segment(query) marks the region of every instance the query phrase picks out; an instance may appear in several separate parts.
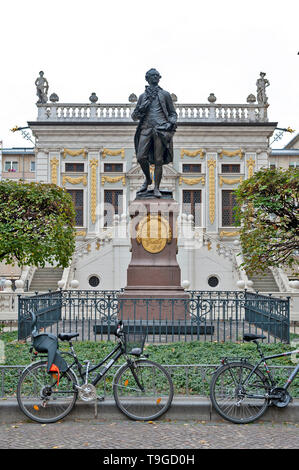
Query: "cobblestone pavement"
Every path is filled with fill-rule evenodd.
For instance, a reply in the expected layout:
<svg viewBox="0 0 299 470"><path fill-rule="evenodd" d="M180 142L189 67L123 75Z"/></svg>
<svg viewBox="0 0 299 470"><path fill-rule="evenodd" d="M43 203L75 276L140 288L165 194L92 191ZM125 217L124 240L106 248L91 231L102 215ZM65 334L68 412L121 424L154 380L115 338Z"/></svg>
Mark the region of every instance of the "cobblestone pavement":
<svg viewBox="0 0 299 470"><path fill-rule="evenodd" d="M66 449L202 449L299 449L299 425L289 423L281 424L261 423L246 425L235 425L227 423L211 423L199 421L179 422L172 421L146 422L141 423L127 421L106 422L93 420L85 421L78 420L74 421L64 421L53 424L43 425L36 423L28 423L4 424L0 425L0 449L36 449L40 448L47 449L59 448Z"/></svg>

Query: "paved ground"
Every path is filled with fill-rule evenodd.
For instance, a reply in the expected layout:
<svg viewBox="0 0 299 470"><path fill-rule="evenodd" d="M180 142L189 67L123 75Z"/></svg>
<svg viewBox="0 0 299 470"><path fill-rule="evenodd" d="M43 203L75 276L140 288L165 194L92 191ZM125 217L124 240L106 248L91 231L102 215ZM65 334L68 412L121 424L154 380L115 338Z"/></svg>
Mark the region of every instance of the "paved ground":
<svg viewBox="0 0 299 470"><path fill-rule="evenodd" d="M59 448L66 449L202 449L299 449L299 425L287 423L283 424L260 423L247 425L235 425L227 423L211 423L199 421L177 422L170 422L164 421L143 423L126 421L102 422L93 420L85 421L75 420L77 421L63 421L59 423L44 425L33 423L0 424L0 449L36 449L40 448L47 449Z"/></svg>

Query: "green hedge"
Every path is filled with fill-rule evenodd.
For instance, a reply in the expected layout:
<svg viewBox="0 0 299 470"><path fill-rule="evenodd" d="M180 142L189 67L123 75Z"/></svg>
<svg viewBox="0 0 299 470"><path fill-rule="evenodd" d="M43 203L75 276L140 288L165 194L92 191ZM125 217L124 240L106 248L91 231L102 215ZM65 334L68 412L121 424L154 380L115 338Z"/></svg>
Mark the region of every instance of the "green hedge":
<svg viewBox="0 0 299 470"><path fill-rule="evenodd" d="M248 357L253 363L259 358L255 345L251 343L232 343L202 342L195 341L166 344L147 344L144 351L151 360L167 365L175 365L204 364L208 367L193 367L189 369L188 382L188 394L208 395L211 375L215 369L210 365L218 365L222 356L235 357ZM16 332L0 334L0 339L5 342L5 365L28 365L32 360L29 352L30 344L16 342ZM74 348L80 360L90 360L94 363L98 362L114 348L115 342L74 341ZM175 388L175 394L186 393L186 370L182 368L170 368ZM291 346L281 343L261 345L265 355L272 355L291 350ZM18 375L16 371L11 371L5 378L5 394L14 396ZM113 369L106 375L105 382L98 384L98 394L103 393L103 386L110 395L114 371ZM268 365L294 366L289 356L272 360ZM277 376L281 385L285 382L288 374L284 368L277 372ZM299 377L297 377L292 386L292 395L299 398ZM59 342L60 351L68 351L68 344ZM122 360L117 363L121 364Z"/></svg>
<svg viewBox="0 0 299 470"><path fill-rule="evenodd" d="M246 356L253 360L257 360L259 358L256 347L253 343L213 342L207 342L191 341L163 344L146 344L144 352L150 355L150 359L165 364L218 364L222 356ZM5 344L5 361L4 365L24 365L30 363L31 357L29 353L30 343L25 343L17 342L17 332L11 332L9 333L0 333L0 340L3 340ZM74 347L79 359L97 362L112 350L115 346L115 342L99 341L74 341ZM262 346L265 355L272 355L291 350L292 346L282 343L264 343ZM282 365L293 365L290 356L273 360L271 364ZM59 342L59 347L61 351L68 351L68 344Z"/></svg>
<svg viewBox="0 0 299 470"><path fill-rule="evenodd" d="M253 360L258 359L256 347L253 343L239 343L227 342L223 343L211 342L190 341L185 342L162 344L147 344L144 350L146 354L149 354L151 359L162 364L218 364L222 356L246 356ZM27 364L31 361L31 357L29 353L30 343L25 343L17 342L17 332L11 332L9 333L0 333L0 340L4 341L5 345L5 365L23 365ZM115 345L114 341L74 341L74 348L79 358L83 360L88 359L94 362L98 361L112 350ZM262 346L265 355L278 354L292 349L290 345L282 343L264 343ZM285 365L293 365L290 356L276 359L272 364ZM68 351L68 344L60 341L59 345L60 351Z"/></svg>

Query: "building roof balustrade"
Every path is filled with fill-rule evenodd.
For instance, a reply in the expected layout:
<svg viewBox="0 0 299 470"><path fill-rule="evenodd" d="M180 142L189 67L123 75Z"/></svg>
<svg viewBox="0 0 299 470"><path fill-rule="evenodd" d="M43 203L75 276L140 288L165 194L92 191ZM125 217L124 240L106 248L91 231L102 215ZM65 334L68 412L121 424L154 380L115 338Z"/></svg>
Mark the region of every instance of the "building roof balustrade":
<svg viewBox="0 0 299 470"><path fill-rule="evenodd" d="M118 104L110 103L106 104L90 103L85 104L71 103L48 103L37 105L38 109L38 116L37 121L60 122L81 122L132 123L132 113L136 105L131 103ZM210 123L223 123L227 122L232 123L268 122L267 109L268 105L248 104L176 104L175 105L179 123L201 123L205 122Z"/></svg>

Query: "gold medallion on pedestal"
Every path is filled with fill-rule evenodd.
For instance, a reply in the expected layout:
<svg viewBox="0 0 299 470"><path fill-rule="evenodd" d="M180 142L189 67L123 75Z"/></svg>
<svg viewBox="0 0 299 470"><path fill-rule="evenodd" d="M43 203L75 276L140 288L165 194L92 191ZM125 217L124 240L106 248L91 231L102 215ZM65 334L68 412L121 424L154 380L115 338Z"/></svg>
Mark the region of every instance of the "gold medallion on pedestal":
<svg viewBox="0 0 299 470"><path fill-rule="evenodd" d="M166 243L170 243L172 239L172 232L169 224L166 218L165 218L160 215L148 215L141 220L138 225L137 230L137 235L136 239L139 244L141 243L145 250L151 253L158 253L162 251L165 247Z"/></svg>

